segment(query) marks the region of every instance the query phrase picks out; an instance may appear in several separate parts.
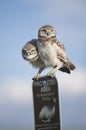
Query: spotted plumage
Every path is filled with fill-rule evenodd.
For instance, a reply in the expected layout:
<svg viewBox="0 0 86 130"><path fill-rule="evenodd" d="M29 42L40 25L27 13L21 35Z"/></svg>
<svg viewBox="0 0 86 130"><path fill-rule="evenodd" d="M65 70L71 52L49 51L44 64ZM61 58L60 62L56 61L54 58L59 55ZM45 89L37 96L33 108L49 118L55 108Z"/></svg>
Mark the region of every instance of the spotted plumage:
<svg viewBox="0 0 86 130"><path fill-rule="evenodd" d="M37 47L37 40L36 39L32 39L32 40L28 42L23 46L22 51L22 55L25 60L29 61L29 62L33 67L38 68L39 68L39 69L38 73L34 76L34 78L38 78L40 74L44 69L45 68L45 64L40 60L42 59L40 59Z"/></svg>
<svg viewBox="0 0 86 130"><path fill-rule="evenodd" d="M34 78L38 79L40 77L40 73L47 67L52 67L52 70L47 73L48 76L53 76L57 70L59 70L63 72L70 73L70 71L75 69L75 66L71 63L66 54L66 52L64 46L56 37L56 32L55 28L49 25L46 25L42 27L38 30L38 39L33 39L27 43L26 43L22 49L22 55L25 60L29 61L29 63L31 63L33 67L38 68L39 68L39 70L37 74L36 74Z"/></svg>
<svg viewBox="0 0 86 130"><path fill-rule="evenodd" d="M75 68L75 66L71 63L66 54L65 49L63 45L56 37L56 31L54 27L49 25L44 25L46 26L41 27L38 32L38 36L37 47L39 52L40 58L44 63L47 66L45 67L49 66L53 68L47 75L51 76L52 75L58 70L60 70L64 72L70 73L70 70L74 70Z"/></svg>

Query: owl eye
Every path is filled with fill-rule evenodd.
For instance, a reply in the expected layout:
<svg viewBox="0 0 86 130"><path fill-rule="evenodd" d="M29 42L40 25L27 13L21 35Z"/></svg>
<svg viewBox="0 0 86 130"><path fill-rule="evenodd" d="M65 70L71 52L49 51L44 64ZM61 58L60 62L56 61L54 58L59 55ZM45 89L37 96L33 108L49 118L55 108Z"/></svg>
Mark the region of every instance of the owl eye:
<svg viewBox="0 0 86 130"><path fill-rule="evenodd" d="M54 32L53 28L51 31L52 32Z"/></svg>
<svg viewBox="0 0 86 130"><path fill-rule="evenodd" d="M35 54L35 50L31 50L31 54Z"/></svg>
<svg viewBox="0 0 86 130"><path fill-rule="evenodd" d="M42 33L46 33L46 30L42 30L41 29Z"/></svg>
<svg viewBox="0 0 86 130"><path fill-rule="evenodd" d="M34 52L34 50L30 50L33 52Z"/></svg>

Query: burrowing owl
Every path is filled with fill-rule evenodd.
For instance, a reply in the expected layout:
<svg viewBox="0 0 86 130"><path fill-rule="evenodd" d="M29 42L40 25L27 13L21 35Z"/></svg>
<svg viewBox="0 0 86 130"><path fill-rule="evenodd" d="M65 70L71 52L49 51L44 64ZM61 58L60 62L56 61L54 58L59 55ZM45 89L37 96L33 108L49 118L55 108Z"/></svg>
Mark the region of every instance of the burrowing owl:
<svg viewBox="0 0 86 130"><path fill-rule="evenodd" d="M37 46L40 58L42 60L46 67L51 66L49 67L53 67L53 69L46 75L51 76L58 70L58 69L64 72L70 73L70 70L74 70L75 68L75 66L71 63L66 54L65 49L63 45L56 37L56 32L55 28L49 25L46 25L42 27L38 30L38 35Z"/></svg>
<svg viewBox="0 0 86 130"><path fill-rule="evenodd" d="M33 67L38 68L39 68L39 69L38 73L34 76L34 78L38 78L39 77L41 72L44 70L45 66L45 65L41 60L39 56L38 50L37 47L37 40L36 39L32 39L32 40L26 43L22 49L22 55L25 60L29 61L29 63L31 63Z"/></svg>
<svg viewBox="0 0 86 130"><path fill-rule="evenodd" d="M22 51L22 55L25 60L29 61L29 63L31 63L33 67L38 68L39 68L39 69L38 73L33 77L37 79L38 79L40 75L40 74L46 67L46 66L42 60L40 58L37 46L37 39L32 39L32 40L28 42L23 46ZM62 68L58 70L64 71Z"/></svg>

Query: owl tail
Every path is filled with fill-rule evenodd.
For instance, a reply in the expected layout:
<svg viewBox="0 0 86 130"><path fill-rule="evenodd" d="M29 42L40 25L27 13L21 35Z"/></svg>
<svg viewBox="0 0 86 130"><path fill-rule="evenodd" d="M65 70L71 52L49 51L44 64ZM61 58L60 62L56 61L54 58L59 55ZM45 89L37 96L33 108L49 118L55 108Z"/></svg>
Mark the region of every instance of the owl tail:
<svg viewBox="0 0 86 130"><path fill-rule="evenodd" d="M76 68L74 64L69 61L68 66L68 67L70 70L74 70Z"/></svg>
<svg viewBox="0 0 86 130"><path fill-rule="evenodd" d="M70 74L70 69L69 69L65 66L64 66L58 70L61 70L59 71L65 72Z"/></svg>
<svg viewBox="0 0 86 130"><path fill-rule="evenodd" d="M59 69L59 70L70 74L70 70L74 70L76 68L74 64L69 61L67 62L65 62L63 67Z"/></svg>

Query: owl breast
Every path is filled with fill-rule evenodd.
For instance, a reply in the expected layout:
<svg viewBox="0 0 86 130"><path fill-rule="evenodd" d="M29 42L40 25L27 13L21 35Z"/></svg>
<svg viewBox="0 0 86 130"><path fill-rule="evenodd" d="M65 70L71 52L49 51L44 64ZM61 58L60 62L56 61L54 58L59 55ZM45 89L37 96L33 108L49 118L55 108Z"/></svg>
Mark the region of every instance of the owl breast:
<svg viewBox="0 0 86 130"><path fill-rule="evenodd" d="M55 46L50 45L52 44L46 44L48 43L43 44L40 42L38 42L38 48L41 60L45 63L46 66L53 66L57 65L57 57L56 50Z"/></svg>

